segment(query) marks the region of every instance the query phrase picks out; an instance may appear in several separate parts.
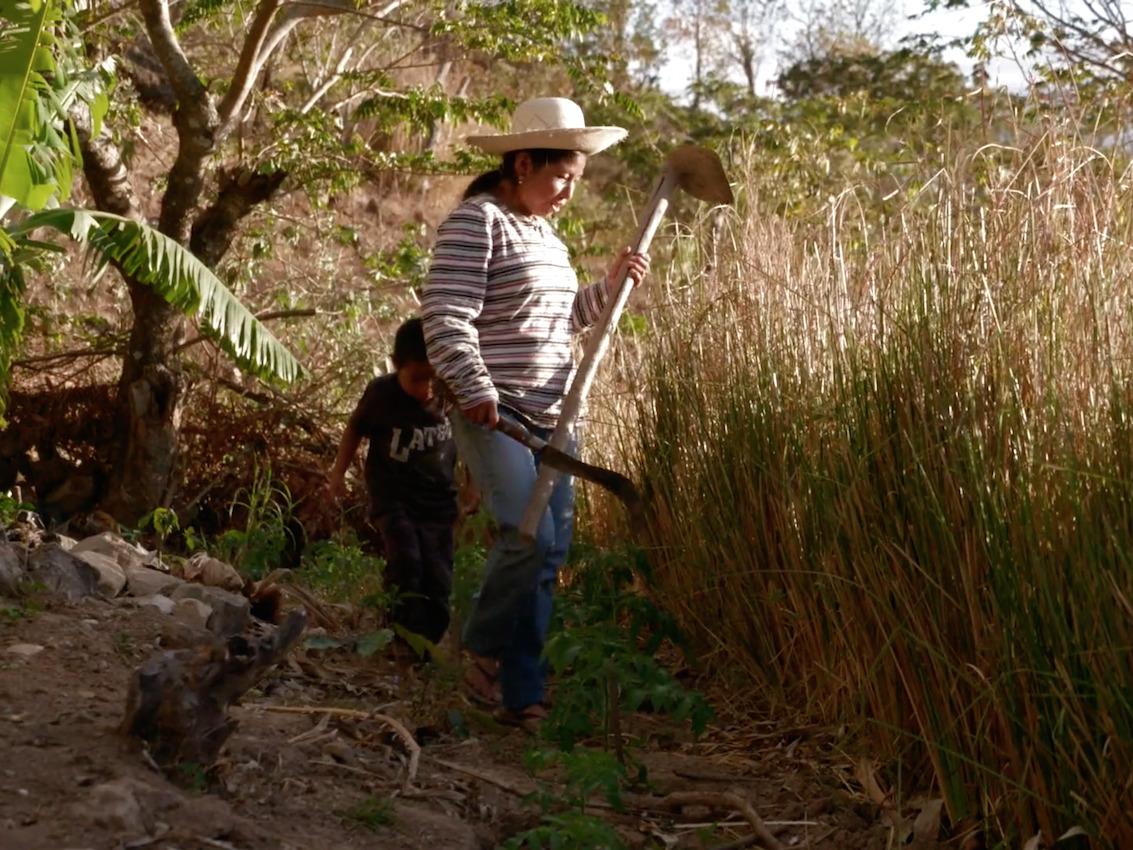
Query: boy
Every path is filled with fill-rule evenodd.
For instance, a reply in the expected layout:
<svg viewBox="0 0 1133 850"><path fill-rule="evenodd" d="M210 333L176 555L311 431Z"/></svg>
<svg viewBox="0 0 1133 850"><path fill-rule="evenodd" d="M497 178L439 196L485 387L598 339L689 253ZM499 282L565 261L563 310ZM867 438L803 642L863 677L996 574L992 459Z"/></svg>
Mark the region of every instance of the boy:
<svg viewBox="0 0 1133 850"><path fill-rule="evenodd" d="M336 501L344 494L344 476L363 438L370 440L364 473L371 502L371 515L382 535L389 583L399 596L392 612L394 622L436 644L447 630L453 563L453 526L458 513L454 477L455 443L440 400L434 394L434 371L428 362L421 320L415 317L402 324L396 333L392 358L396 372L371 380L351 417L339 445L335 464L329 475L329 492Z"/></svg>

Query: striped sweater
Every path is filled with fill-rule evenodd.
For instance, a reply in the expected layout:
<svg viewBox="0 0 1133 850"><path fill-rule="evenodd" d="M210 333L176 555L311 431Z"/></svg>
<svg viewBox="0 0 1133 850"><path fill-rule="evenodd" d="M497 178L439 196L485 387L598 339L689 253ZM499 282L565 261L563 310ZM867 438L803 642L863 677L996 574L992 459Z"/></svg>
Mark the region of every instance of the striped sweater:
<svg viewBox="0 0 1133 850"><path fill-rule="evenodd" d="M485 193L466 200L440 225L428 279L422 294L422 313L429 360L463 409L490 399L512 407L543 428L555 426L563 397L573 373L572 336L596 323L608 297L604 281L580 289L565 246L545 219L514 213Z"/></svg>

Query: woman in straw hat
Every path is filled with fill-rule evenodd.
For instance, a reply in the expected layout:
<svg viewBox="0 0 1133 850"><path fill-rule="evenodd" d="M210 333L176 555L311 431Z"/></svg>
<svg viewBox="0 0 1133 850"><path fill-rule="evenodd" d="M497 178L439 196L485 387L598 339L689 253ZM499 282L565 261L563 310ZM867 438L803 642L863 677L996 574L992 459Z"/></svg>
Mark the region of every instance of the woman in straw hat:
<svg viewBox="0 0 1133 850"><path fill-rule="evenodd" d="M573 525L573 489L570 477L560 476L532 548L516 531L537 476L537 461L532 452L493 429L501 415L518 419L544 439L552 432L573 371L572 336L595 324L623 269L636 285L646 274L649 258L624 250L601 281L580 288L567 250L548 221L569 202L589 157L622 140L627 132L619 127L586 126L581 108L566 98L537 98L518 105L508 134L470 136L469 143L501 157L500 167L473 180L461 205L441 224L421 305L430 362L457 399L451 422L459 453L466 462L499 529L473 609L465 625L463 640L473 659L466 680L473 694L487 700L502 700L506 717L530 729L542 719L545 671L541 656L549 622L555 575L567 556Z"/></svg>

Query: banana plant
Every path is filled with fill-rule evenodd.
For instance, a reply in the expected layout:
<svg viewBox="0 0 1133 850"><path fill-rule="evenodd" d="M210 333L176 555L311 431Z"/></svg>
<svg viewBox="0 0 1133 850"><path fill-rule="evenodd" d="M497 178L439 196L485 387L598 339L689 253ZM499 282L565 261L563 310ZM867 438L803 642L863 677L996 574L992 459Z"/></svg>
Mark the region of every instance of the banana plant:
<svg viewBox="0 0 1133 850"><path fill-rule="evenodd" d="M106 107L105 85L112 67L84 68L73 37L69 0L0 0L0 387L6 387L11 359L24 334L26 275L51 252L64 250L56 241L35 238L45 228L87 246L101 264L112 263L133 279L150 287L166 301L198 321L204 334L214 340L243 369L264 378L290 382L302 372L297 359L205 265L183 246L145 223L102 212L60 206L67 199L80 152L67 116L76 108L89 109L95 133Z"/></svg>

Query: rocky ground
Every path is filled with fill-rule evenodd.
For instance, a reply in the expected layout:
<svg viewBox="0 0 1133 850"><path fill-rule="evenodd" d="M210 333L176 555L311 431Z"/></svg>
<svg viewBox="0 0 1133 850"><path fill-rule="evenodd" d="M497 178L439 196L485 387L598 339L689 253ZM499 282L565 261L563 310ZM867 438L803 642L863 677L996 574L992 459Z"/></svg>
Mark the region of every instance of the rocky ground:
<svg viewBox="0 0 1133 850"><path fill-rule="evenodd" d="M327 640L301 643L229 711L238 726L213 766L184 761L160 771L147 749L120 732L131 676L147 657L201 635L270 634L272 626L254 622L248 600L224 565L201 560L171 576L150 554L107 535L78 542L59 540L29 547L0 543L0 640L0 846L3 850L261 848L492 848L540 822L540 808L528 798L538 787L558 788L555 773L533 777L523 769L523 754L535 741L524 732L500 725L466 701L456 684L458 674L440 667L412 669L382 654L364 659L347 647L327 650ZM590 809L614 825L628 847L737 847L882 848L897 840L928 845L931 805L899 832L893 813L821 732L748 719L712 728L698 742L651 717L632 721L649 780L618 811L597 799Z"/></svg>

